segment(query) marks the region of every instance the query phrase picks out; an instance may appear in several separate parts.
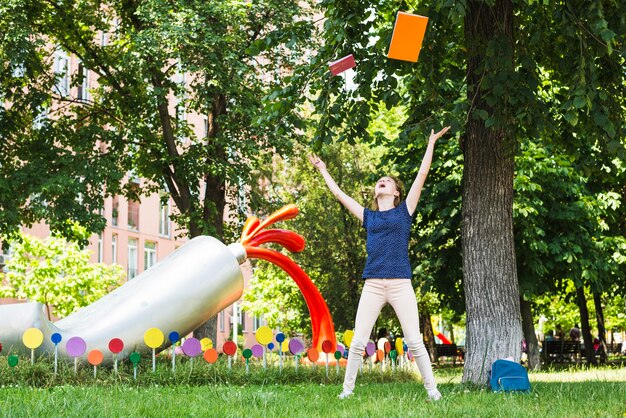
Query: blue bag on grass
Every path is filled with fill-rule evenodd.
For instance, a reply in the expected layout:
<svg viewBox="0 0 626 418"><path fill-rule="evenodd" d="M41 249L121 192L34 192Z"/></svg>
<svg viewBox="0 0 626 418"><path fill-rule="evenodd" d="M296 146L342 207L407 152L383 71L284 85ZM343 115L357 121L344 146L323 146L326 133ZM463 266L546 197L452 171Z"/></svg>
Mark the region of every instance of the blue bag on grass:
<svg viewBox="0 0 626 418"><path fill-rule="evenodd" d="M526 369L518 363L508 360L496 360L492 366L490 384L493 391L503 391L507 392L512 391L530 391L531 387Z"/></svg>

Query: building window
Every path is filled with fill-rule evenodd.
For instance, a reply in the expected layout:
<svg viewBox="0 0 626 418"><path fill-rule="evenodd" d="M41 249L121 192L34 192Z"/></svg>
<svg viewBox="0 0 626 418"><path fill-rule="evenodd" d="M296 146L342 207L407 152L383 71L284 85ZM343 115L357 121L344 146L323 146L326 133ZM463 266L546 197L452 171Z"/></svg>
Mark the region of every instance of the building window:
<svg viewBox="0 0 626 418"><path fill-rule="evenodd" d="M128 228L134 231L138 231L139 227L139 209L140 205L139 202L134 201L129 199L128 204Z"/></svg>
<svg viewBox="0 0 626 418"><path fill-rule="evenodd" d="M244 311L240 308L238 314L239 326L242 332L246 332L246 323L245 318L246 320L246 315Z"/></svg>
<svg viewBox="0 0 626 418"><path fill-rule="evenodd" d="M57 52L55 56L54 71L56 75L57 79L55 86L56 92L61 96L65 96L69 95L70 80L69 75L69 57L65 53L61 52Z"/></svg>
<svg viewBox="0 0 626 418"><path fill-rule="evenodd" d="M253 320L253 332L256 332L263 324L263 317L258 315L254 315Z"/></svg>
<svg viewBox="0 0 626 418"><path fill-rule="evenodd" d="M182 91L181 93L177 94L176 103L176 117L177 121L186 121L187 117L186 106L186 101L187 97L186 90L186 76L185 72L181 71L181 68L179 67L176 74L176 82L179 86Z"/></svg>
<svg viewBox="0 0 626 418"><path fill-rule="evenodd" d="M112 216L111 220L112 226L118 226L119 208L119 198L117 195L112 198Z"/></svg>
<svg viewBox="0 0 626 418"><path fill-rule="evenodd" d="M117 234L113 234L112 237L111 245L112 257L112 264L116 264L117 262L117 238L118 238Z"/></svg>
<svg viewBox="0 0 626 418"><path fill-rule="evenodd" d="M170 204L169 197L165 203L162 198L160 201L159 229L159 235L166 237L170 237Z"/></svg>
<svg viewBox="0 0 626 418"><path fill-rule="evenodd" d="M98 258L98 263L102 263L103 261L103 254L104 250L103 245L103 233L100 233L98 237L98 246L97 250Z"/></svg>
<svg viewBox="0 0 626 418"><path fill-rule="evenodd" d="M106 31L102 31L101 34L101 46L107 46L109 42L109 33Z"/></svg>
<svg viewBox="0 0 626 418"><path fill-rule="evenodd" d="M219 328L220 332L224 332L225 330L225 313L226 312L222 311L220 313L219 311L218 318Z"/></svg>
<svg viewBox="0 0 626 418"><path fill-rule="evenodd" d="M137 247L138 243L137 239L129 238L128 243L128 280L131 280L137 276Z"/></svg>
<svg viewBox="0 0 626 418"><path fill-rule="evenodd" d="M144 245L144 271L147 270L156 264L157 260L156 242L150 242L146 241Z"/></svg>
<svg viewBox="0 0 626 418"><path fill-rule="evenodd" d="M78 75L81 79L79 85L78 83L77 98L79 100L88 101L90 100L89 87L89 70L80 63L78 67Z"/></svg>
<svg viewBox="0 0 626 418"><path fill-rule="evenodd" d="M47 121L48 117L48 110L46 107L40 106L42 107L38 107L37 113L34 118L33 121L33 129L39 130L40 129L44 127Z"/></svg>

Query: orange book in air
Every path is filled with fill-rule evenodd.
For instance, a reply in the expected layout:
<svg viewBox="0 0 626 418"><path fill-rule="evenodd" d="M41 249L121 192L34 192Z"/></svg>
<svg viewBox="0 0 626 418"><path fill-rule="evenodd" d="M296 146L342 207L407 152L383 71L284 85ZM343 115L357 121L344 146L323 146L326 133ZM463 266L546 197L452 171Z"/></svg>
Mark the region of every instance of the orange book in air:
<svg viewBox="0 0 626 418"><path fill-rule="evenodd" d="M428 20L428 17L417 15L399 11L397 15L388 55L388 58L413 62L417 62L425 33Z"/></svg>

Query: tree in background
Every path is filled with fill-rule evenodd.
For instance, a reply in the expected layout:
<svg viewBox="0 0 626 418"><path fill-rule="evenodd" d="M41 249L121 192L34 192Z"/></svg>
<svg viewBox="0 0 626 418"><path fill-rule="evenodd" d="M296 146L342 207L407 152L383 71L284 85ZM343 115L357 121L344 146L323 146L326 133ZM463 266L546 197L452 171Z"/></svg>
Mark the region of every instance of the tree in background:
<svg viewBox="0 0 626 418"><path fill-rule="evenodd" d="M98 212L107 196L122 194L135 201L142 194L167 190L176 205L175 221L193 237L206 233L222 239L224 213L228 192L236 203L240 185L249 183L251 169L267 162L268 153L288 153L298 135L298 120L287 117L271 119L283 111L282 105L264 101L270 88L284 83L290 69L303 55L303 48L312 44L295 40L310 39L311 25L304 2L279 1L261 2L221 1L217 2L148 0L130 1L72 1L8 0L0 2L0 100L8 105L0 107L0 229L7 234L44 219L54 231L72 237L67 220L75 220L93 232L103 230L106 221ZM215 317L198 334L216 339ZM186 114L204 115L204 126L191 126ZM79 59L78 71L68 74L69 55ZM139 187L129 181L128 172L143 179Z"/></svg>
<svg viewBox="0 0 626 418"><path fill-rule="evenodd" d="M62 318L96 301L111 291L121 283L124 277L123 268L116 264L109 266L100 263L90 263L91 252L80 248L77 243L66 241L63 237L51 236L43 240L21 233L18 237L9 241L12 249L12 255L7 263L6 286L0 286L0 297L26 299L31 302L40 302L46 306L49 320L53 314L57 317ZM88 235L84 229L74 227L76 235L83 236Z"/></svg>
<svg viewBox="0 0 626 418"><path fill-rule="evenodd" d="M509 356L520 359L522 330L513 226L513 189L515 158L519 140L542 137L574 155L582 144L591 144L623 158L625 77L624 58L617 52L623 48L626 24L619 4L598 0L577 4L572 3L500 0L492 1L472 1L398 2L394 1L366 2L328 0L321 3L325 10L324 47L315 60L323 63L353 52L358 62L354 89L345 89L339 77L330 80L319 71L319 82L310 90L321 113L316 139L318 147L334 138L352 140L369 137L367 130L370 107L381 102L390 107L402 102L410 110L402 134L393 142L391 155L424 140L435 119L458 130L463 156L461 246L464 296L467 313L467 353L463 381L481 384L487 383L491 361ZM419 63L414 65L385 59L395 15L399 9L429 16L429 25ZM415 151L412 161L417 165L421 154Z"/></svg>

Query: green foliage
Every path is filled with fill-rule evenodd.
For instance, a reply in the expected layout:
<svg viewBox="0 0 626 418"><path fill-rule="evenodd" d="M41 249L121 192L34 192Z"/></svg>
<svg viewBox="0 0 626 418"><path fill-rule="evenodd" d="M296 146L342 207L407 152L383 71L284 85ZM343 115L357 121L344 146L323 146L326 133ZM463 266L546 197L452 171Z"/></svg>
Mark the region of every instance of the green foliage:
<svg viewBox="0 0 626 418"><path fill-rule="evenodd" d="M258 261L253 276L244 294L241 307L246 311L263 317L269 327L273 329L277 328L288 334L299 332L310 334L310 322L307 308L301 293L294 281L283 271L274 265L266 262Z"/></svg>
<svg viewBox="0 0 626 418"><path fill-rule="evenodd" d="M63 238L52 236L42 240L22 233L18 238L10 242L13 253L7 264L6 286L0 287L0 297L27 299L32 302L39 302L53 308L56 317L65 317L73 312L98 300L119 285L124 276L123 269L118 265L107 266L101 263L90 263L91 251L82 250L77 243L68 242Z"/></svg>
<svg viewBox="0 0 626 418"><path fill-rule="evenodd" d="M77 220L94 232L104 228L104 220L97 212L106 196L124 194L130 198L168 188L178 209L177 222L193 236L203 233L220 236L226 192L236 194L240 184L250 183L250 170L266 161L270 152L287 153L299 136L292 119L265 111L275 103L269 89L285 85L285 71L302 58L304 44L294 41L310 38L312 28L305 2L276 1L260 2L222 1L218 2L146 0L131 2L81 0L50 3L45 1L7 0L0 3L0 34L0 100L9 104L0 109L0 229L6 232L45 219L53 230L69 236L66 219ZM64 90L62 71L53 67L66 54L78 57L84 68L93 72L88 96L77 97L75 89L84 81L83 75L72 69L70 95ZM185 115L192 112L206 116L206 126L192 126ZM144 178L139 189L129 182L127 173Z"/></svg>

